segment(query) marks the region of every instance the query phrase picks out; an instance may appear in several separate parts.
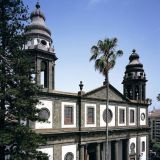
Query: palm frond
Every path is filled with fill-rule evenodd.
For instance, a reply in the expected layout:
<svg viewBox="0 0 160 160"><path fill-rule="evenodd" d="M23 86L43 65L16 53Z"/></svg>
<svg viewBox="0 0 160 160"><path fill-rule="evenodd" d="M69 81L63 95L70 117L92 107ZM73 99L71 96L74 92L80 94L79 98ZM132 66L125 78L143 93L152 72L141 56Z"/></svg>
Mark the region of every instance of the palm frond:
<svg viewBox="0 0 160 160"><path fill-rule="evenodd" d="M108 69L110 69L114 68L116 61L114 59L110 61L109 64Z"/></svg>
<svg viewBox="0 0 160 160"><path fill-rule="evenodd" d="M98 47L96 46L92 46L91 50L92 56L90 57L90 61L97 59L98 53L99 55Z"/></svg>
<svg viewBox="0 0 160 160"><path fill-rule="evenodd" d="M113 51L110 51L107 56L108 61L109 60L112 59L114 55L115 55Z"/></svg>
<svg viewBox="0 0 160 160"><path fill-rule="evenodd" d="M114 67L116 60L117 57L123 55L123 51L121 50L116 51L118 50L116 50L117 44L117 40L118 42L117 38L111 38L113 39L105 38L103 41L101 40L98 41L97 45L93 46L91 49L92 55L90 59L90 61L93 60L95 60L95 69L97 70L104 75L106 75L109 70Z"/></svg>
<svg viewBox="0 0 160 160"><path fill-rule="evenodd" d="M105 56L101 56L100 58L95 61L95 68L97 71L98 69L100 73L102 73L104 68L106 64L106 60Z"/></svg>
<svg viewBox="0 0 160 160"><path fill-rule="evenodd" d="M117 56L122 56L123 55L123 51L122 50L118 50L116 53Z"/></svg>
<svg viewBox="0 0 160 160"><path fill-rule="evenodd" d="M104 42L100 40L99 40L97 44L98 48L100 52L100 53L104 52L105 48Z"/></svg>

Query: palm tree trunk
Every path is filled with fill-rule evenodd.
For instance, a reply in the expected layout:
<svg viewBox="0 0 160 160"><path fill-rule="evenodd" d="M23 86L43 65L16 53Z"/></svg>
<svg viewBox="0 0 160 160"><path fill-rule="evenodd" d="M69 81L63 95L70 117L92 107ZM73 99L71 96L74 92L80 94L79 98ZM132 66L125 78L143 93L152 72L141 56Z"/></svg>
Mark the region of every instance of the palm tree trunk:
<svg viewBox="0 0 160 160"><path fill-rule="evenodd" d="M109 98L108 99L109 95L108 97L109 87L109 75L108 70L105 77L106 83L106 140L105 155L105 160L109 160L108 145L108 112Z"/></svg>

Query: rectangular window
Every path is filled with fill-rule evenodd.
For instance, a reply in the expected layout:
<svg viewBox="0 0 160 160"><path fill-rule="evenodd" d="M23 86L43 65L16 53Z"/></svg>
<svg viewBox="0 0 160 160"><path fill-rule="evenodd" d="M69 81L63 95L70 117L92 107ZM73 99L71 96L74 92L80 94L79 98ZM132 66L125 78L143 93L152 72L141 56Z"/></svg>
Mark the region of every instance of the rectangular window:
<svg viewBox="0 0 160 160"><path fill-rule="evenodd" d="M65 105L64 108L64 124L66 125L70 124L68 125L73 124L73 106Z"/></svg>
<svg viewBox="0 0 160 160"><path fill-rule="evenodd" d="M135 112L132 108L130 111L130 123L135 123Z"/></svg>
<svg viewBox="0 0 160 160"><path fill-rule="evenodd" d="M87 124L94 124L94 108L92 107L87 107Z"/></svg>
<svg viewBox="0 0 160 160"><path fill-rule="evenodd" d="M119 109L119 122L120 124L125 123L125 110L123 109Z"/></svg>

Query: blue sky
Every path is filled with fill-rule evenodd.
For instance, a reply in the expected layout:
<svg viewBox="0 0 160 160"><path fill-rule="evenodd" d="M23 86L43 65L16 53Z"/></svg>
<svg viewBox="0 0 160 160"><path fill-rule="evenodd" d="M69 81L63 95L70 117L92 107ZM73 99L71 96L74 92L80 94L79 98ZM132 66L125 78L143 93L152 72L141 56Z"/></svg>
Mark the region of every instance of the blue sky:
<svg viewBox="0 0 160 160"><path fill-rule="evenodd" d="M157 102L156 97L160 91L160 24L160 0L40 0L41 9L44 13L46 17L46 23L52 33L53 43L57 57L59 58L56 63L56 78L55 76L56 83L55 85L57 90L72 92L78 92L79 88L79 81L83 80L84 86L84 91L88 91L93 89L102 85L104 78L101 74L94 70L94 63L89 61L90 53L90 49L92 45L96 44L98 40L102 40L107 37L111 38L116 36L118 39L118 49L122 49L124 53L123 57L117 59L116 67L110 71L110 83L121 92L123 91L123 87L121 83L123 79L125 68L129 61L128 58L134 48L140 56L140 60L144 67L148 81L147 84L147 97L152 99L152 107L155 106L156 108L160 107L160 103ZM30 13L34 8L37 1L35 0L23 0L29 7Z"/></svg>

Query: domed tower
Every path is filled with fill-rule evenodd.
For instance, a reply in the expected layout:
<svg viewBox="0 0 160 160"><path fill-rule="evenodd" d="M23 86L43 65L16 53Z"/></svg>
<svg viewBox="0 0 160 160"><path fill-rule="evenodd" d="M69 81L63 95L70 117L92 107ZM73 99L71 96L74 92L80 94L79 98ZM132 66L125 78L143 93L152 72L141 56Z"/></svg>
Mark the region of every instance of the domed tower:
<svg viewBox="0 0 160 160"><path fill-rule="evenodd" d="M26 27L26 31L25 34L29 39L29 40L25 47L25 50L29 52L33 58L33 59L35 63L36 72L35 77L36 83L42 86L46 91L50 91L54 89L54 79L55 75L54 74L55 66L55 62L57 59L57 58L54 52L54 48L52 46L52 42L51 33L45 23L45 17L43 13L41 12L39 3L37 2L35 10L31 13L30 17L31 21L31 24Z"/></svg>
<svg viewBox="0 0 160 160"><path fill-rule="evenodd" d="M133 50L132 53L129 58L129 63L126 67L126 69L124 77L122 84L123 84L123 91L125 96L132 100L145 100L146 98L146 82L147 82L145 74L143 67L143 63L142 65L139 61L139 56L136 52L136 50Z"/></svg>

